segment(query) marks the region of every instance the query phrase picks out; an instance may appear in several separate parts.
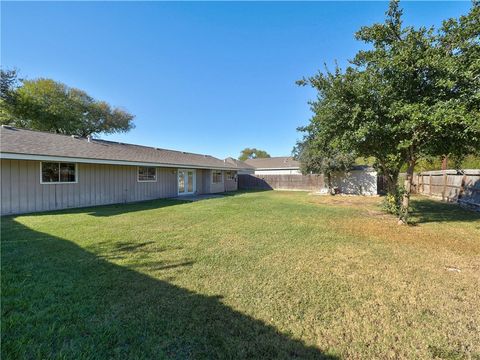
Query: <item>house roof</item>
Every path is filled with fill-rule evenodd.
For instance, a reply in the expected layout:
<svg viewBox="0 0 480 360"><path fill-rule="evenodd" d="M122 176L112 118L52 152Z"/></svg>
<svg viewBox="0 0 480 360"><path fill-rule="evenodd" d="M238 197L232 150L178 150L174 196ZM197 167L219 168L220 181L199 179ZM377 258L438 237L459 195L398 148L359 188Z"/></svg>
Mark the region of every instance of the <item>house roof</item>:
<svg viewBox="0 0 480 360"><path fill-rule="evenodd" d="M294 157L272 157L268 158L264 158L248 159L244 162L258 170L269 169L300 169L300 163L292 158Z"/></svg>
<svg viewBox="0 0 480 360"><path fill-rule="evenodd" d="M164 149L110 141L84 138L16 128L2 125L0 129L0 152L2 158L67 161L71 160L76 162L122 164L131 165L151 165L171 167L182 167L224 169L237 169L236 165L212 156Z"/></svg>

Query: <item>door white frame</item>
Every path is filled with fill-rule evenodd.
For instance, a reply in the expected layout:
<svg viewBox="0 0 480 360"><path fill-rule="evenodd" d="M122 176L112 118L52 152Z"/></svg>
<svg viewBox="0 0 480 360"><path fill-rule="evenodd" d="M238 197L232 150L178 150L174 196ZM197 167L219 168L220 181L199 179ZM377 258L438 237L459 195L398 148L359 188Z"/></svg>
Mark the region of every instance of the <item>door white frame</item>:
<svg viewBox="0 0 480 360"><path fill-rule="evenodd" d="M190 195L195 193L196 191L196 170L194 169L178 169L177 172L177 194L180 195ZM186 191L188 190L188 175L189 171L193 173L192 191L190 192ZM180 180L181 173L183 173L184 181L184 192L180 192L179 180Z"/></svg>

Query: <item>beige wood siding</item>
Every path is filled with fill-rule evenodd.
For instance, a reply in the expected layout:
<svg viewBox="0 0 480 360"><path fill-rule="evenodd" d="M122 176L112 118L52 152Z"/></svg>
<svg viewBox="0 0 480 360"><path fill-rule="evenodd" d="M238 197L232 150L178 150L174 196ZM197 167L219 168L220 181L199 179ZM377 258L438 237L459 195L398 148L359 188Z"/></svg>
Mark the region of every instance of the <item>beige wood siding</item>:
<svg viewBox="0 0 480 360"><path fill-rule="evenodd" d="M202 177L203 193L207 194L210 193L211 177L211 170L203 170L202 173Z"/></svg>
<svg viewBox="0 0 480 360"><path fill-rule="evenodd" d="M175 169L169 168L157 168L157 182L137 182L137 166L129 166L93 164L84 164L78 163L77 174L78 182L69 184L40 184L40 161L14 160L2 159L1 164L1 207L2 215L80 207L147 200L152 199L173 197L177 196L177 174Z"/></svg>
<svg viewBox="0 0 480 360"><path fill-rule="evenodd" d="M228 191L236 191L238 188L237 181L233 180L226 180L226 171L222 171L222 176L223 182L219 183L213 183L213 177L212 170L203 170L204 173L203 176L204 193L218 193Z"/></svg>
<svg viewBox="0 0 480 360"><path fill-rule="evenodd" d="M199 194L203 194L205 193L204 188L203 175L203 171L205 171L201 169L197 169L196 172L196 192Z"/></svg>
<svg viewBox="0 0 480 360"><path fill-rule="evenodd" d="M213 173L214 172L210 171L209 181L210 185L210 193L216 193L223 192L225 191L225 187L224 183L225 175L223 171L222 172L222 182L218 183L213 183Z"/></svg>
<svg viewBox="0 0 480 360"><path fill-rule="evenodd" d="M224 172L224 176L225 186L226 191L236 191L238 188L237 172L233 172L235 179L233 180L227 180L226 173L227 172Z"/></svg>

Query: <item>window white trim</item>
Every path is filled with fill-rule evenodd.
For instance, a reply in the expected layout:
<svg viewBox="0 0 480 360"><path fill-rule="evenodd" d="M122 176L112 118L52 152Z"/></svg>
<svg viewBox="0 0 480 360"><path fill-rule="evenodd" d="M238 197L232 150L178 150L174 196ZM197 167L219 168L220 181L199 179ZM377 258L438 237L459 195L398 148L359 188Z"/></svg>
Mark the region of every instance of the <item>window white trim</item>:
<svg viewBox="0 0 480 360"><path fill-rule="evenodd" d="M157 182L158 176L158 174L157 167L153 166L137 166L137 182L142 182L140 183L147 182ZM143 167L148 168L154 168L155 170L155 179L153 180L140 180L139 177L139 169Z"/></svg>
<svg viewBox="0 0 480 360"><path fill-rule="evenodd" d="M39 165L40 173L39 171L40 179L40 184L49 185L69 184L77 184L78 182L78 163L74 163L75 165L75 181L73 182L43 182L43 163L45 162L56 163L60 164L61 163L72 163L74 162L62 161L40 161L40 167Z"/></svg>
<svg viewBox="0 0 480 360"><path fill-rule="evenodd" d="M223 184L224 182L224 171L222 170L212 170L211 175L212 173L211 178L211 184ZM220 172L221 174L221 181L219 182L214 182L214 172Z"/></svg>
<svg viewBox="0 0 480 360"><path fill-rule="evenodd" d="M235 181L236 177L236 172L231 170L228 170L224 172L225 179L223 180L228 181ZM229 178L229 173L231 176L231 178Z"/></svg>

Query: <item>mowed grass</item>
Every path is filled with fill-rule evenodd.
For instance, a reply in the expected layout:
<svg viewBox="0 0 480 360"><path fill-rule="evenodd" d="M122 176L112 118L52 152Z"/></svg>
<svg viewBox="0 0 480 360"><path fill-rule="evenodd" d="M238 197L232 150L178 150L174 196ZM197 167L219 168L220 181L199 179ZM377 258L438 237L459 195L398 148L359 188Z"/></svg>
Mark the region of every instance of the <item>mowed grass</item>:
<svg viewBox="0 0 480 360"><path fill-rule="evenodd" d="M228 358L314 358L389 359L408 358L480 359L480 214L420 197L414 199L414 226L398 226L394 218L380 211L380 198L336 196L315 196L299 192L270 192L242 194L192 203L166 200L2 218L1 240L2 300L2 359L35 358L119 358L223 359Z"/></svg>

